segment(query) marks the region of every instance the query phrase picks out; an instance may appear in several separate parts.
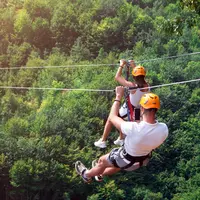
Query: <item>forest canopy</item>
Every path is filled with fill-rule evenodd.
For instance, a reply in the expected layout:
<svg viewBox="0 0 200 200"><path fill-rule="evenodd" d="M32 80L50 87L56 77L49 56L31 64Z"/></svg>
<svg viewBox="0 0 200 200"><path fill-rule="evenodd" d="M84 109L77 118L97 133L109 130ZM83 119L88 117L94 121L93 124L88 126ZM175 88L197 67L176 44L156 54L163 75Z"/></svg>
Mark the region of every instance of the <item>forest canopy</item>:
<svg viewBox="0 0 200 200"><path fill-rule="evenodd" d="M1 0L0 5L0 109L0 200L8 199L79 200L101 200L105 199L114 200L120 199L135 200L159 200L163 199L178 200L198 199L200 194L200 81L151 89L161 98L161 108L157 115L158 120L167 124L169 128L169 136L167 140L160 148L153 152L153 156L148 166L129 173L122 172L107 178L101 183L94 182L89 185L85 184L76 174L74 168L75 161L82 160L89 167L93 160L106 153L114 147L113 140L118 137L118 132L114 127L108 139L108 144L106 150L98 150L93 143L101 136L114 96L114 92L107 92L103 90L113 90L118 84L114 78L120 59L132 59L146 68L148 81L151 86L200 79L200 0L142 0L138 1L120 0ZM87 91L83 89L98 90L100 91Z"/></svg>

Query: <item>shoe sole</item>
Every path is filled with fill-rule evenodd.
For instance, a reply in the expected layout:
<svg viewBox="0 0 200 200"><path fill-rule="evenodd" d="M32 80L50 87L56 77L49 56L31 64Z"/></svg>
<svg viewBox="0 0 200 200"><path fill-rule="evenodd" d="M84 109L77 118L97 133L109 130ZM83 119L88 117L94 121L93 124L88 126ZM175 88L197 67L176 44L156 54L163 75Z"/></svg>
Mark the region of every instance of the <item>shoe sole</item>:
<svg viewBox="0 0 200 200"><path fill-rule="evenodd" d="M92 180L93 179L89 179L88 181L84 179L84 177L82 175L82 170L81 172L80 168L84 168L87 169L81 161L76 161L75 165L75 169L78 175L80 175L84 182L89 184Z"/></svg>
<svg viewBox="0 0 200 200"><path fill-rule="evenodd" d="M81 167L85 167L80 161L76 161L75 165L75 169L78 174L81 175L82 175L82 171L81 173L79 168Z"/></svg>

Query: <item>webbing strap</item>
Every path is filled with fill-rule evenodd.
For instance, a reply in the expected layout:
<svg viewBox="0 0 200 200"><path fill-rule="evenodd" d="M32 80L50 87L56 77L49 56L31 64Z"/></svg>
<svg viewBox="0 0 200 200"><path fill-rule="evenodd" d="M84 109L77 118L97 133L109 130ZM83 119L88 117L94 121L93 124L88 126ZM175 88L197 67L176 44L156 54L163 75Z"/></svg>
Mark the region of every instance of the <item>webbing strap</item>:
<svg viewBox="0 0 200 200"><path fill-rule="evenodd" d="M133 113L133 107L130 101L130 95L128 95L128 106L127 107L129 115L129 121L133 121L134 120L133 115L134 111Z"/></svg>
<svg viewBox="0 0 200 200"><path fill-rule="evenodd" d="M128 168L132 166L134 163L139 162L140 168L143 164L143 161L146 159L151 157L152 153L149 153L148 155L137 157L131 156L126 153L124 154L124 158L130 161L130 163L120 169L124 169L123 170ZM123 154L125 151L126 150L123 150Z"/></svg>
<svg viewBox="0 0 200 200"><path fill-rule="evenodd" d="M125 93L124 93L125 95L125 99L127 107L127 111L128 121L133 121L133 110L130 100L130 95L129 95L130 93L128 89L125 89ZM130 66L128 62L126 65L126 79L128 82L130 71Z"/></svg>

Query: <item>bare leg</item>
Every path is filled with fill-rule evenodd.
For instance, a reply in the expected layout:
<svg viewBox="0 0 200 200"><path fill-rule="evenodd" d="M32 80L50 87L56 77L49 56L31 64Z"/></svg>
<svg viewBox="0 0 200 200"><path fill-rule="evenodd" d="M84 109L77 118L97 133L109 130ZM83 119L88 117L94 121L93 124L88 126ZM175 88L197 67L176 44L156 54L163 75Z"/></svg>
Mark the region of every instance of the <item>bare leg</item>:
<svg viewBox="0 0 200 200"><path fill-rule="evenodd" d="M109 133L110 133L113 126L113 125L110 120L107 120L105 125L104 130L102 137L102 141L106 141L109 135ZM119 136L121 141L122 140L124 139L124 136L122 132L118 133L121 135Z"/></svg>
<svg viewBox="0 0 200 200"><path fill-rule="evenodd" d="M120 134L119 138L120 136L120 140L123 140L124 138L124 136L122 132L120 131L119 135Z"/></svg>
<svg viewBox="0 0 200 200"><path fill-rule="evenodd" d="M113 125L112 124L110 120L108 119L106 122L104 129L104 131L102 137L102 141L106 141L106 140L108 136L111 131Z"/></svg>
<svg viewBox="0 0 200 200"><path fill-rule="evenodd" d="M100 175L102 174L103 175L110 175L119 171L120 169L115 167L107 161L107 158L109 154L108 154L101 156L99 160L98 159L98 164L94 167L89 170L87 170L85 174L88 178ZM108 171L107 169L108 167Z"/></svg>
<svg viewBox="0 0 200 200"><path fill-rule="evenodd" d="M102 174L102 176L111 175L116 173L120 171L122 169L114 167L113 167L110 167L106 168Z"/></svg>

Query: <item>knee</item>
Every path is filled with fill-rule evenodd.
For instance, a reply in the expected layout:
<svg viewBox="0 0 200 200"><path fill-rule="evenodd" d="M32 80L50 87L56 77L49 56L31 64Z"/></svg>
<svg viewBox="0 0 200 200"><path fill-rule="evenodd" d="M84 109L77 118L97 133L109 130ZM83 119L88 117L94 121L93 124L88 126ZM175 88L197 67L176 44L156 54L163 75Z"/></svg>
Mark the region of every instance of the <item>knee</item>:
<svg viewBox="0 0 200 200"><path fill-rule="evenodd" d="M97 165L100 167L104 167L102 166L106 167L108 164L107 158L104 154L104 156L101 156L98 161Z"/></svg>

